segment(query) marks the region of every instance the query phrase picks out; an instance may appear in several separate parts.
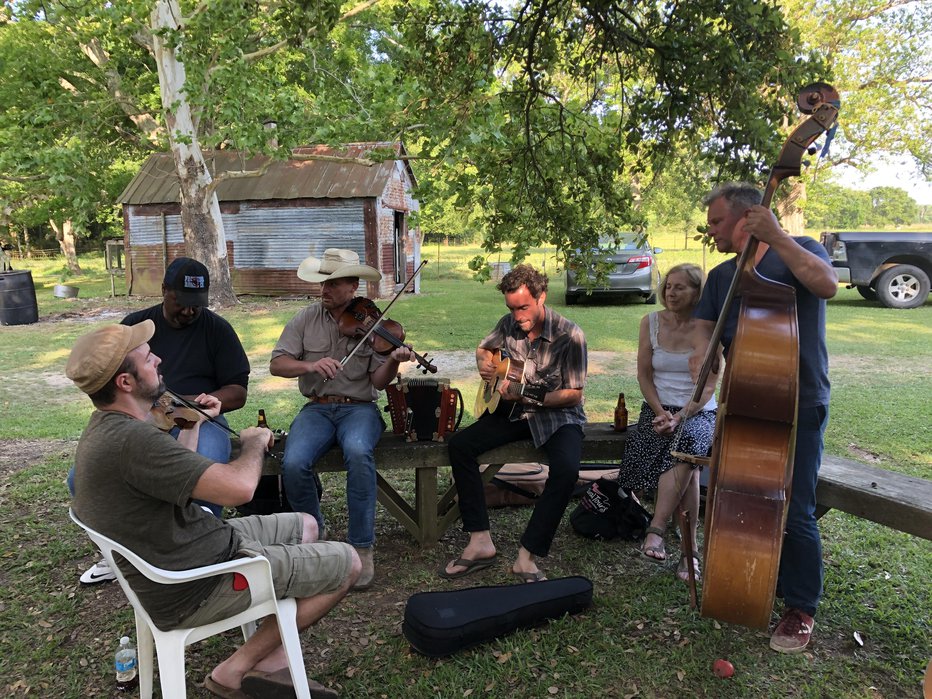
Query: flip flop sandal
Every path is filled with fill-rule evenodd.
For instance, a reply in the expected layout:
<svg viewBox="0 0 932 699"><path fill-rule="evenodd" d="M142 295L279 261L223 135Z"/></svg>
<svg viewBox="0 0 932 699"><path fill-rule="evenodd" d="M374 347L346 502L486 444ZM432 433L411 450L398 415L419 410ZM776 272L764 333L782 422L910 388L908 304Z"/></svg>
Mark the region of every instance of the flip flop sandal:
<svg viewBox="0 0 932 699"><path fill-rule="evenodd" d="M683 555L680 558L676 571L677 578L685 583L689 584L689 576L686 562L688 557L689 556ZM701 582L701 577L700 562L698 556L693 555L692 557L694 569L694 576L697 583Z"/></svg>
<svg viewBox="0 0 932 699"><path fill-rule="evenodd" d="M523 583L534 583L544 581L548 580L547 579L544 573L540 571L532 572L516 571L512 571L512 575L516 576Z"/></svg>
<svg viewBox="0 0 932 699"><path fill-rule="evenodd" d="M236 689L225 686L215 681L208 675L205 679L203 684L206 689L216 696L226 699L251 699L251 697L240 689Z"/></svg>
<svg viewBox="0 0 932 699"><path fill-rule="evenodd" d="M293 699L296 695L288 667L274 672L254 671L247 672L242 681L242 688L251 697L263 697L263 699ZM313 680L307 679L312 699L338 699L339 695L336 691L325 686Z"/></svg>
<svg viewBox="0 0 932 699"><path fill-rule="evenodd" d="M489 567L497 560L497 554L487 558L471 559L459 558L451 563L446 564L438 570L438 575L442 578L451 580L457 579ZM445 569L450 565L464 567L464 570L450 573Z"/></svg>

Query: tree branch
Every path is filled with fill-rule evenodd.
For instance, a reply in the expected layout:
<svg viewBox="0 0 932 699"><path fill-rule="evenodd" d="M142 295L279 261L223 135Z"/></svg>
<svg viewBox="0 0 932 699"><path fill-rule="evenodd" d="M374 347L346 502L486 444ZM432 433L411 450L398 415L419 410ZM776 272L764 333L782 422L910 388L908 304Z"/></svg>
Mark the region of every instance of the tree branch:
<svg viewBox="0 0 932 699"><path fill-rule="evenodd" d="M140 130L153 145L158 144L163 134L163 130L156 120L151 114L139 111L133 101L122 89L122 79L118 72L111 67L109 56L100 44L99 40L95 38L88 42L80 44L82 51L97 68L103 72L106 82L107 90L124 113Z"/></svg>

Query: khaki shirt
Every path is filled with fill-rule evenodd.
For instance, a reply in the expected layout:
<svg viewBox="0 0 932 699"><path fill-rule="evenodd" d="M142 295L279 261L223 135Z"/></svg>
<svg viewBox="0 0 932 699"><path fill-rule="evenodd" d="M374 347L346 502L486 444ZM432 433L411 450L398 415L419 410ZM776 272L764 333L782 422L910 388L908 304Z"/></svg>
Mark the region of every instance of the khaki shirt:
<svg viewBox="0 0 932 699"><path fill-rule="evenodd" d="M305 307L286 325L272 353L273 361L277 356L286 355L298 360L314 362L324 357L331 357L341 362L354 348L359 341L341 334L337 323L320 302ZM361 401L377 401L378 392L371 383L370 376L385 360L367 344L358 349L334 378L325 382L319 374L312 372L298 377L299 390L305 397L333 395L343 396Z"/></svg>

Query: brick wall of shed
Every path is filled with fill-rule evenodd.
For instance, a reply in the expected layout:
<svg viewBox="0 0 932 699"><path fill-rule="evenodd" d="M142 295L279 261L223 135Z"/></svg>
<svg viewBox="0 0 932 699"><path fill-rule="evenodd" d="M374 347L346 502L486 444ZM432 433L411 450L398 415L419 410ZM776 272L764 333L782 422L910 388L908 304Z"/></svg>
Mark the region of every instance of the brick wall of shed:
<svg viewBox="0 0 932 699"><path fill-rule="evenodd" d="M389 293L394 294L394 286L393 282L395 269L394 252L394 211L404 212L405 217L405 225L407 232L405 240L405 269L401 275L406 281L416 268L416 232L410 228L410 214L417 204L411 195L412 183L407 169L401 161L397 161L390 178L379 200L378 213L379 243L379 262L383 275L382 289L389 285ZM414 284L409 286L408 291L414 291Z"/></svg>

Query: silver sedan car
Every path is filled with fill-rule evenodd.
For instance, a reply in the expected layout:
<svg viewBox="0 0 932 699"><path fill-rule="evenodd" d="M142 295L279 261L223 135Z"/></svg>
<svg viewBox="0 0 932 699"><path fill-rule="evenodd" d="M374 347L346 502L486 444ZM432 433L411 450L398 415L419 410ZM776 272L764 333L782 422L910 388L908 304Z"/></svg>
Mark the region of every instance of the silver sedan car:
<svg viewBox="0 0 932 699"><path fill-rule="evenodd" d="M600 240L601 253L595 257L608 266L606 285L595 286L596 263L587 269L580 269L569 266L566 271L566 288L565 299L566 305L600 299L620 299L640 297L645 303L656 304L660 276L655 257L663 249L639 243L637 233L622 233L617 244L612 240Z"/></svg>

